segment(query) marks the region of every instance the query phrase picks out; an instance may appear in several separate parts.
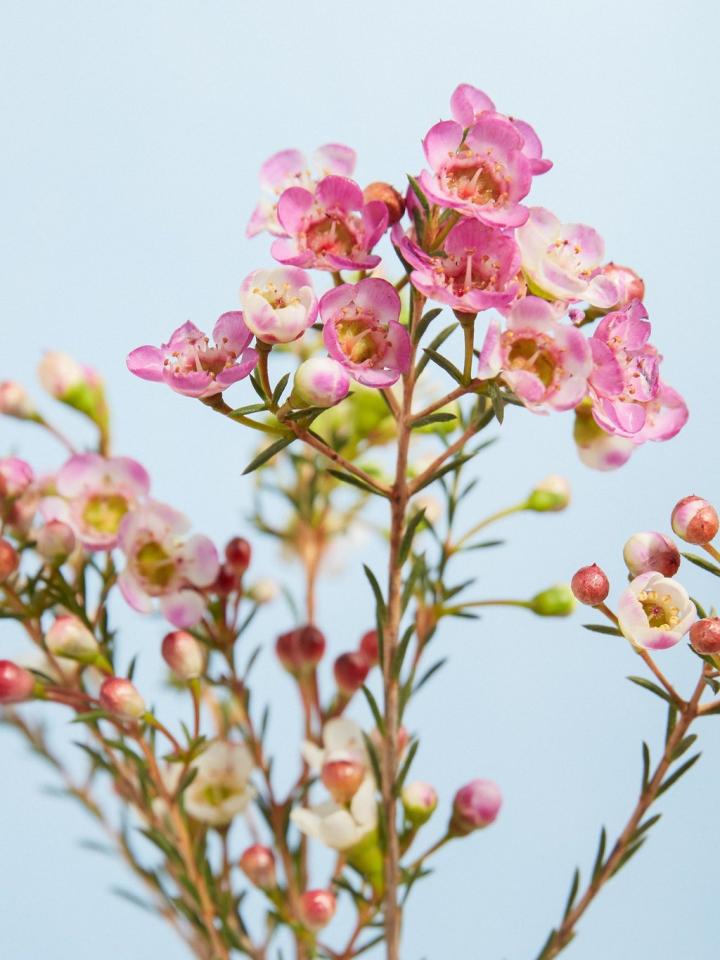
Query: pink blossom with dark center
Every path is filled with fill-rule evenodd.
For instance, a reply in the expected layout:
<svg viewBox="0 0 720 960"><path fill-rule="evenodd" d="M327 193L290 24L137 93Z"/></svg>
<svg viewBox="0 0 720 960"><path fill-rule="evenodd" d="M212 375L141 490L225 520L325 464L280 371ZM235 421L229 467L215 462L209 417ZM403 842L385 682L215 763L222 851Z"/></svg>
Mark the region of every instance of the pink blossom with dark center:
<svg viewBox="0 0 720 960"><path fill-rule="evenodd" d="M314 193L301 187L291 187L282 194L278 206L278 218L287 235L273 242L271 253L279 262L299 267L336 271L344 269L373 269L380 261L380 257L370 252L388 227L388 213L386 205L381 201L365 202L361 189L353 180L338 176L329 176L319 183Z"/></svg>
<svg viewBox="0 0 720 960"><path fill-rule="evenodd" d="M190 397L201 398L221 393L233 384L249 375L257 363L257 352L249 346L253 334L245 324L241 311L230 311L220 316L213 330L214 344L206 334L189 321L174 331L169 341L159 347L147 345L134 350L127 356L127 366L132 373L145 380L163 382L177 392Z"/></svg>

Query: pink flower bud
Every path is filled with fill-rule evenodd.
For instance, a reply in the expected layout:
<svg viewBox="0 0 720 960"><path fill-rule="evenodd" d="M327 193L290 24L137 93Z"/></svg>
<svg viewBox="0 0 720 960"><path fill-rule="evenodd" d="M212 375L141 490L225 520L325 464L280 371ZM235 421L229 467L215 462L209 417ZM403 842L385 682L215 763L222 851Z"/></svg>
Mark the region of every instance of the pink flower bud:
<svg viewBox="0 0 720 960"><path fill-rule="evenodd" d="M429 784L418 781L403 787L401 798L404 811L407 818L413 825L420 826L429 820L437 806L438 800L437 791Z"/></svg>
<svg viewBox="0 0 720 960"><path fill-rule="evenodd" d="M361 651L354 651L343 654L336 659L334 666L334 675L338 687L345 696L349 697L362 687L370 669L370 663L366 655Z"/></svg>
<svg viewBox="0 0 720 960"><path fill-rule="evenodd" d="M19 383L12 381L5 381L0 384L0 413L23 420L31 419L37 412L28 393Z"/></svg>
<svg viewBox="0 0 720 960"><path fill-rule="evenodd" d="M670 538L659 532L639 532L630 537L623 548L623 558L632 577L651 571L656 571L667 577L672 577L679 568L681 560L678 548Z"/></svg>
<svg viewBox="0 0 720 960"><path fill-rule="evenodd" d="M76 537L70 526L60 520L50 520L44 526L40 528L36 535L36 548L39 555L51 563L60 564L65 562L76 546Z"/></svg>
<svg viewBox="0 0 720 960"><path fill-rule="evenodd" d="M365 633L361 639L360 644L360 651L365 654L366 658L372 666L376 665L379 660L379 654L378 635L377 630L370 630Z"/></svg>
<svg viewBox="0 0 720 960"><path fill-rule="evenodd" d="M487 780L478 779L472 781L458 791L455 796L450 831L456 835L465 835L477 829L486 827L495 820L501 807L502 799L500 791L496 784Z"/></svg>
<svg viewBox="0 0 720 960"><path fill-rule="evenodd" d="M571 498L571 491L569 483L564 477L557 475L551 475L537 485L528 498L526 505L526 509L538 512L558 512L563 510L569 505Z"/></svg>
<svg viewBox="0 0 720 960"><path fill-rule="evenodd" d="M366 203L374 201L381 201L387 209L388 215L388 226L392 226L401 219L405 211L405 202L401 194L392 186L385 182L372 182L363 191L363 197Z"/></svg>
<svg viewBox="0 0 720 960"><path fill-rule="evenodd" d="M201 676L205 667L205 656L202 646L188 631L177 630L167 634L163 639L161 651L165 661L174 674L181 680L190 680Z"/></svg>
<svg viewBox="0 0 720 960"><path fill-rule="evenodd" d="M96 661L99 650L98 644L93 634L78 617L68 615L58 616L45 635L45 645L49 652L56 656L61 656L76 660L81 663L90 664Z"/></svg>
<svg viewBox="0 0 720 960"><path fill-rule="evenodd" d="M10 542L4 539L0 539L0 584L7 579L19 568L19 556L17 552Z"/></svg>
<svg viewBox="0 0 720 960"><path fill-rule="evenodd" d="M342 758L327 761L322 767L321 776L322 782L336 802L343 805L348 804L356 794L362 783L365 775L365 765L355 758Z"/></svg>
<svg viewBox="0 0 720 960"><path fill-rule="evenodd" d="M695 495L691 495L680 500L673 510L671 518L672 529L680 538L689 543L700 545L708 543L716 536L719 526L718 514L713 506L707 501Z"/></svg>
<svg viewBox="0 0 720 960"><path fill-rule="evenodd" d="M245 850L239 861L240 867L252 884L262 889L270 889L276 887L276 878L275 861L273 853L269 848L260 844L254 844Z"/></svg>
<svg viewBox="0 0 720 960"><path fill-rule="evenodd" d="M694 649L699 653L705 655L716 655L720 654L720 618L714 617L699 620L692 625L689 632L690 641Z"/></svg>
<svg viewBox="0 0 720 960"><path fill-rule="evenodd" d="M595 606L603 602L607 598L609 591L609 581L603 570L596 563L579 569L574 575L571 582L572 593L579 602L591 606Z"/></svg>
<svg viewBox="0 0 720 960"><path fill-rule="evenodd" d="M144 700L136 688L129 679L117 677L109 677L102 684L99 697L102 708L109 712L127 720L138 720L145 714L146 710Z"/></svg>
<svg viewBox="0 0 720 960"><path fill-rule="evenodd" d="M249 567L252 553L252 549L250 544L245 538L239 537L235 537L228 542L225 548L226 563L238 576L242 576Z"/></svg>
<svg viewBox="0 0 720 960"><path fill-rule="evenodd" d="M301 921L310 931L318 931L327 925L333 918L336 908L336 899L333 893L327 890L311 890L304 893L300 896L299 911Z"/></svg>
<svg viewBox="0 0 720 960"><path fill-rule="evenodd" d="M35 684L35 680L29 671L8 660L0 660L0 704L7 705L23 702L31 698Z"/></svg>
<svg viewBox="0 0 720 960"><path fill-rule="evenodd" d="M346 370L338 361L328 357L315 357L305 361L296 369L290 403L295 408L315 407L328 408L334 406L347 396L351 381Z"/></svg>
<svg viewBox="0 0 720 960"><path fill-rule="evenodd" d="M21 496L32 484L34 477L34 473L30 465L23 460L14 457L0 458L0 498L15 499Z"/></svg>
<svg viewBox="0 0 720 960"><path fill-rule="evenodd" d="M602 268L601 274L613 282L618 292L618 299L614 306L614 310L623 307L633 300L644 300L645 286L644 282L635 271L630 268L610 262Z"/></svg>

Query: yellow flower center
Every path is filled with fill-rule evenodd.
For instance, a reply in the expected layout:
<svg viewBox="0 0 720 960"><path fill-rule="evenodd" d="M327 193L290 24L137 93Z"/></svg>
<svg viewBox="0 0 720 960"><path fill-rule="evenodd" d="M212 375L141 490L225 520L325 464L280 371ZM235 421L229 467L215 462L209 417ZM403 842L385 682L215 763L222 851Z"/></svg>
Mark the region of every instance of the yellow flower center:
<svg viewBox="0 0 720 960"><path fill-rule="evenodd" d="M82 514L83 520L87 526L100 533L107 534L115 534L119 528L121 520L128 510L127 500L119 494L98 494L88 499Z"/></svg>
<svg viewBox="0 0 720 960"><path fill-rule="evenodd" d="M138 574L147 582L158 588L165 588L170 584L174 576L176 567L173 559L157 541L150 541L142 546L136 555L136 566Z"/></svg>
<svg viewBox="0 0 720 960"><path fill-rule="evenodd" d="M642 606L648 620L649 626L656 629L671 629L679 623L679 609L673 605L671 595L660 595L654 590L649 591L643 591L638 595L638 599Z"/></svg>

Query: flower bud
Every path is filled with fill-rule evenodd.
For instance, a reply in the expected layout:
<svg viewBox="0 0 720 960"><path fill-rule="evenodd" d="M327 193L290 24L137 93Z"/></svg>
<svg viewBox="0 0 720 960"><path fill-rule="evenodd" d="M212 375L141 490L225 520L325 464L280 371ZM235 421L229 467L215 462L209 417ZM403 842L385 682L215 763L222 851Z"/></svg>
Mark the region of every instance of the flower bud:
<svg viewBox="0 0 720 960"><path fill-rule="evenodd" d="M609 471L617 469L626 463L636 448L636 444L628 438L611 435L603 430L595 421L592 415L592 403L588 400L583 402L575 409L575 421L573 434L580 460L589 468L601 471Z"/></svg>
<svg viewBox="0 0 720 960"><path fill-rule="evenodd" d="M276 599L279 593L279 588L277 582L270 578L262 578L252 585L247 592L247 595L258 605L269 603Z"/></svg>
<svg viewBox="0 0 720 960"><path fill-rule="evenodd" d="M274 854L270 848L260 844L254 844L245 850L239 861L240 867L252 884L261 889L270 889L276 887L276 875Z"/></svg>
<svg viewBox="0 0 720 960"><path fill-rule="evenodd" d="M51 520L38 530L36 537L36 549L39 555L49 562L60 565L66 561L75 548L76 544L76 537L70 526L60 520Z"/></svg>
<svg viewBox="0 0 720 960"><path fill-rule="evenodd" d="M297 637L299 631L297 629L283 633L277 637L275 648L277 658L283 667L289 672L293 674L297 673L300 667Z"/></svg>
<svg viewBox="0 0 720 960"><path fill-rule="evenodd" d="M99 646L94 636L91 632L79 618L69 615L58 616L45 635L45 645L49 652L56 656L60 656L75 660L86 665L94 663L97 659L99 651Z"/></svg>
<svg viewBox="0 0 720 960"><path fill-rule="evenodd" d="M405 210L405 202L402 196L396 189L386 182L379 181L371 183L363 189L363 196L366 203L374 201L380 201L384 203L388 212L388 225L392 226L402 218Z"/></svg>
<svg viewBox="0 0 720 960"><path fill-rule="evenodd" d="M145 714L146 710L144 701L138 690L129 679L117 677L109 677L103 683L100 690L99 698L102 708L109 712L127 720L138 720Z"/></svg>
<svg viewBox="0 0 720 960"><path fill-rule="evenodd" d="M404 787L402 791L401 798L404 811L407 818L414 826L420 826L427 822L435 811L438 801L437 793L432 786L424 782L416 781Z"/></svg>
<svg viewBox="0 0 720 960"><path fill-rule="evenodd" d="M333 918L336 908L336 899L333 893L327 890L311 890L304 893L300 896L299 909L300 919L304 926L312 931L318 931L327 925Z"/></svg>
<svg viewBox="0 0 720 960"><path fill-rule="evenodd" d="M560 475L550 475L535 487L529 496L526 503L526 509L541 512L551 511L556 512L562 511L569 505L571 498L571 490L568 481Z"/></svg>
<svg viewBox="0 0 720 960"><path fill-rule="evenodd" d="M328 760L322 767L321 778L324 785L337 804L345 805L349 803L357 792L363 781L365 774L365 765L358 760L350 757Z"/></svg>
<svg viewBox="0 0 720 960"><path fill-rule="evenodd" d="M240 586L240 577L236 572L228 563L224 563L220 567L216 578L211 587L212 592L217 594L222 597L228 596L237 590Z"/></svg>
<svg viewBox="0 0 720 960"><path fill-rule="evenodd" d="M633 300L643 300L645 293L645 286L644 282L635 271L630 268L610 262L602 268L601 273L615 284L618 292L618 301L613 305L613 309L618 309L626 305Z"/></svg>
<svg viewBox="0 0 720 960"><path fill-rule="evenodd" d="M547 589L535 595L529 602L529 606L532 611L541 616L569 616L575 608L575 603L572 591L568 585L562 584Z"/></svg>
<svg viewBox="0 0 720 960"><path fill-rule="evenodd" d="M0 458L0 498L5 498L13 500L21 496L32 484L34 477L34 472L28 463L15 457Z"/></svg>
<svg viewBox="0 0 720 960"><path fill-rule="evenodd" d="M300 364L295 373L290 401L291 406L296 409L311 407L329 408L338 403L347 396L350 386L350 378L344 367L331 357L313 357Z"/></svg>
<svg viewBox="0 0 720 960"><path fill-rule="evenodd" d="M336 659L334 666L334 675L338 688L345 696L349 697L362 687L367 677L370 667L370 663L366 655L361 651L354 651L343 654Z"/></svg>
<svg viewBox="0 0 720 960"><path fill-rule="evenodd" d="M695 495L691 495L680 500L673 510L671 518L672 529L681 539L691 544L702 545L709 543L717 534L719 526L718 514L713 506L707 501Z"/></svg>
<svg viewBox="0 0 720 960"><path fill-rule="evenodd" d="M11 543L3 538L0 538L0 584L7 579L18 569L20 560L18 553Z"/></svg>
<svg viewBox="0 0 720 960"><path fill-rule="evenodd" d="M603 603L609 594L609 581L603 570L596 563L579 569L574 575L571 582L571 589L574 596L580 603L593 606Z"/></svg>
<svg viewBox="0 0 720 960"><path fill-rule="evenodd" d="M296 639L299 665L301 670L314 670L320 662L326 649L326 640L324 634L314 625L308 624L298 630Z"/></svg>
<svg viewBox="0 0 720 960"><path fill-rule="evenodd" d="M199 677L203 674L205 666L205 656L202 646L189 632L182 630L178 630L168 633L163 640L161 650L163 658L173 673L181 680L190 680Z"/></svg>
<svg viewBox="0 0 720 960"><path fill-rule="evenodd" d="M696 621L691 627L689 633L689 637L691 644L696 651L703 655L710 655L714 656L720 654L720 617L707 618Z"/></svg>
<svg viewBox="0 0 720 960"><path fill-rule="evenodd" d="M32 401L26 390L19 383L12 381L2 381L0 385L0 413L23 420L31 419L37 415Z"/></svg>
<svg viewBox="0 0 720 960"><path fill-rule="evenodd" d="M360 641L359 649L366 657L371 666L376 665L379 661L379 655L378 634L377 630L370 630L363 635Z"/></svg>
<svg viewBox="0 0 720 960"><path fill-rule="evenodd" d="M251 545L245 538L239 537L235 537L228 542L225 548L226 563L237 575L242 576L248 568L250 563L252 552Z"/></svg>
<svg viewBox="0 0 720 960"><path fill-rule="evenodd" d="M489 825L496 819L502 803L502 799L500 791L496 784L487 780L478 779L470 782L459 790L454 798L453 811L449 829L452 834L462 836Z"/></svg>
<svg viewBox="0 0 720 960"><path fill-rule="evenodd" d="M95 371L78 363L74 358L62 352L50 351L45 354L38 367L38 377L43 388L53 397L83 414L104 429L107 425L108 414L102 381Z"/></svg>
<svg viewBox="0 0 720 960"><path fill-rule="evenodd" d="M681 560L678 548L670 538L659 532L641 532L633 535L628 539L623 549L623 558L631 576L635 577L645 572L654 571L661 573L664 577L672 577L679 568Z"/></svg>
<svg viewBox="0 0 720 960"><path fill-rule="evenodd" d="M8 660L0 660L0 704L7 705L23 702L31 698L35 684L35 679L29 671Z"/></svg>

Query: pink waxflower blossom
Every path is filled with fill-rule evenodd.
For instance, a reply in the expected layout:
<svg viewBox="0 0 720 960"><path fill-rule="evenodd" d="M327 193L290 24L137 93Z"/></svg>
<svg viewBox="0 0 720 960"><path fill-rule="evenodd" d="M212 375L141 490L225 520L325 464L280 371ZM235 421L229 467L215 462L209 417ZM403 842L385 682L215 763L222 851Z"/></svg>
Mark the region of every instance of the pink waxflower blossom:
<svg viewBox="0 0 720 960"><path fill-rule="evenodd" d="M174 331L169 341L160 347L145 345L134 350L127 356L127 366L132 373L145 380L163 382L177 392L189 397L203 398L219 394L249 374L257 363L257 352L249 346L253 335L244 322L242 312L230 311L220 316L213 330L214 346L210 342L210 338L189 321Z"/></svg>
<svg viewBox="0 0 720 960"><path fill-rule="evenodd" d="M343 365L353 379L368 386L383 388L392 385L408 368L410 357L410 339L406 328L398 321L401 307L399 295L391 283L379 278L367 278L356 284L343 284L329 291L322 297L319 307L324 326L323 331L325 344L331 357Z"/></svg>
<svg viewBox="0 0 720 960"><path fill-rule="evenodd" d="M589 381L595 420L606 432L642 443L649 440L666 440L678 433L687 420L687 407L679 394L660 380L661 355L649 342L651 328L644 306L638 301L633 301L623 309L609 313L604 317L589 341L593 357L593 368Z"/></svg>
<svg viewBox="0 0 720 960"><path fill-rule="evenodd" d="M200 590L209 587L215 580L219 571L218 554L212 542L203 535L186 536L191 525L185 516L165 504L151 501L126 514L120 526L119 543L127 561L118 581L123 596L134 609L144 613L151 612L153 599L158 597L162 612L173 625L182 628L191 627L201 619L207 604Z"/></svg>
<svg viewBox="0 0 720 960"><path fill-rule="evenodd" d="M590 398L585 398L575 411L574 437L579 458L589 468L604 472L617 469L625 464L638 447L631 439L609 434L598 425L592 414L592 403Z"/></svg>
<svg viewBox="0 0 720 960"><path fill-rule="evenodd" d="M354 150L341 144L327 144L317 150L309 163L300 151L292 149L283 150L273 155L265 161L260 171L261 198L251 217L246 232L249 238L265 231L275 236L284 236L285 232L277 217L278 199L287 188L300 187L313 192L319 180L330 175L351 176L355 167L356 155Z"/></svg>
<svg viewBox="0 0 720 960"><path fill-rule="evenodd" d="M240 297L244 322L257 339L267 344L286 343L298 339L315 321L317 314L317 300L312 287L312 282L307 272L295 267L286 267L272 270L255 270L244 280L240 290Z"/></svg>
<svg viewBox="0 0 720 960"><path fill-rule="evenodd" d="M34 478L33 468L24 460L14 457L0 458L0 500L14 500L20 497L30 488Z"/></svg>
<svg viewBox="0 0 720 960"><path fill-rule="evenodd" d="M509 120L493 115L483 116L466 131L455 121L442 121L431 128L423 141L424 151L432 172L422 171L419 180L421 187L430 200L443 207L455 209L465 216L473 217L492 226L514 227L524 223L528 216L528 209L520 203L530 190L532 175L529 161L523 153L523 137Z"/></svg>
<svg viewBox="0 0 720 960"><path fill-rule="evenodd" d="M532 207L526 222L515 233L522 257L522 267L533 292L545 298L570 302L583 301L600 308L610 308L618 302L619 292L611 277L602 272L601 265L604 255L604 242L596 230L581 224L563 224L549 211L540 207Z"/></svg>
<svg viewBox="0 0 720 960"><path fill-rule="evenodd" d="M532 126L524 121L498 113L492 100L483 92L469 84L460 84L452 94L450 104L453 119L467 128L483 116L498 116L510 121L523 138L522 152L527 157L533 176L547 172L552 166L552 162L542 158L542 144Z"/></svg>
<svg viewBox="0 0 720 960"><path fill-rule="evenodd" d="M610 262L602 267L601 274L610 280L615 286L619 297L612 308L619 309L627 305L634 300L643 300L645 293L645 284L641 277L631 268Z"/></svg>
<svg viewBox="0 0 720 960"><path fill-rule="evenodd" d="M580 331L571 326L561 324L558 319L559 311L557 307L538 297L530 296L518 301L508 311L506 330L501 332L499 321L494 320L490 323L479 361L478 376L483 379L490 379L499 375L517 395L527 408L535 412L545 412L549 409L563 411L575 407L584 397L587 391L587 378L592 368L592 359L588 342Z"/></svg>
<svg viewBox="0 0 720 960"><path fill-rule="evenodd" d="M483 828L491 824L498 816L502 803L501 791L493 781L477 779L470 782L458 790L455 796L453 806L453 812L450 825L450 832L456 835L465 835L477 829Z"/></svg>
<svg viewBox="0 0 720 960"><path fill-rule="evenodd" d="M109 550L117 545L120 526L127 513L142 503L149 493L150 479L144 467L135 460L125 457L104 458L97 453L73 455L55 476L55 494L44 498L40 504L40 511L45 521L59 521L68 525L84 547L90 550Z"/></svg>
<svg viewBox="0 0 720 960"><path fill-rule="evenodd" d="M621 596L618 603L618 624L624 636L636 647L658 650L676 645L688 631L697 617L696 607L685 590L678 582L655 571L648 571L634 578L628 588Z"/></svg>
<svg viewBox="0 0 720 960"><path fill-rule="evenodd" d="M278 218L288 237L277 239L272 246L271 253L279 262L303 268L313 268L331 271L346 269L373 269L380 261L380 257L370 252L388 227L388 209L382 201L365 202L362 191L354 181L341 176L328 176L319 183L314 193L301 187L291 187L282 194L278 206Z"/></svg>
<svg viewBox="0 0 720 960"><path fill-rule="evenodd" d="M513 238L499 230L469 218L455 225L450 231L443 245L443 255L433 256L427 253L397 227L393 232L393 239L402 256L414 269L410 277L413 286L428 297L451 306L454 310L473 314L491 307L505 307L522 291L518 276L520 269L520 251Z"/></svg>

